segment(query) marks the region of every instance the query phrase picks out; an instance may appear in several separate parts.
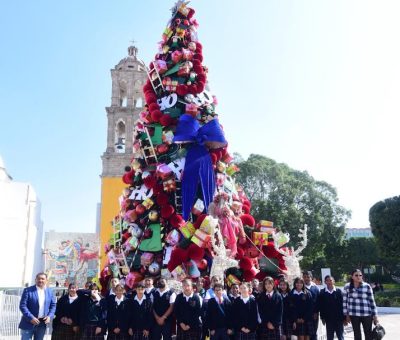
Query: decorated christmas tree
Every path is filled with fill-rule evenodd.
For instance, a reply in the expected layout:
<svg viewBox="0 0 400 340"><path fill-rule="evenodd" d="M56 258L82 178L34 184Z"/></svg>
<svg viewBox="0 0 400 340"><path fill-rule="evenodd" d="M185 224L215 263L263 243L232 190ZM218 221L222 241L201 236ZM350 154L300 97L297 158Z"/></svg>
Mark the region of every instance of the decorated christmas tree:
<svg viewBox="0 0 400 340"><path fill-rule="evenodd" d="M303 241L296 251L285 246L289 241L289 236L273 226L273 222L266 220L256 222L250 213L251 203L242 189L235 183L234 175L239 170L228 150L228 143L220 122L216 98L210 91L207 80L208 69L203 63L203 48L197 37L198 24L194 16L195 11L187 6L188 2L178 1L172 10L172 16L162 36L158 53L147 69L148 79L143 89L146 105L135 125L133 148L134 157L127 167L122 179L127 186L120 199L120 210L113 222L113 232L106 250L108 262L101 275L101 282L104 288L111 277L120 277L130 289L145 276L164 277L176 283L186 277L195 278L216 275L225 277L228 284L282 274L290 279L299 274L299 253L306 245L306 229L300 230Z"/></svg>

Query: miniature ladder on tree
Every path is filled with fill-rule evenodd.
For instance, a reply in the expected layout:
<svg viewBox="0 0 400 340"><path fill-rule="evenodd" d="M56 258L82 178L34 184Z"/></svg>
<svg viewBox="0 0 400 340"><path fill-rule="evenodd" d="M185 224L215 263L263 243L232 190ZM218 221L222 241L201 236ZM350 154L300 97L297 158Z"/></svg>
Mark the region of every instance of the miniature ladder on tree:
<svg viewBox="0 0 400 340"><path fill-rule="evenodd" d="M181 182L180 180L176 180L176 184L175 199L175 209L178 214L182 214L182 191Z"/></svg>
<svg viewBox="0 0 400 340"><path fill-rule="evenodd" d="M154 62L153 62L149 65L151 65L151 68L149 68L145 67L146 72L154 91L157 94L159 94L159 92L163 92L165 90L163 85L162 80L156 66Z"/></svg>
<svg viewBox="0 0 400 340"><path fill-rule="evenodd" d="M129 268L128 267L127 261L122 247L122 224L120 220L116 222L114 219L113 224L113 236L114 250L116 265L117 265L119 270L125 269Z"/></svg>
<svg viewBox="0 0 400 340"><path fill-rule="evenodd" d="M145 133L146 135L144 139L140 141L142 154L145 160L147 165L149 165L157 163L158 161L156 153L147 127L144 127Z"/></svg>

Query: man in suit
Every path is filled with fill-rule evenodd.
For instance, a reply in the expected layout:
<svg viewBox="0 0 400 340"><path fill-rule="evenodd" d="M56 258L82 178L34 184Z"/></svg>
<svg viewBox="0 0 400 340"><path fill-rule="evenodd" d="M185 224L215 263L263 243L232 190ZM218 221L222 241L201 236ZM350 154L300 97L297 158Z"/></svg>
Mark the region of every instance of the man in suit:
<svg viewBox="0 0 400 340"><path fill-rule="evenodd" d="M35 285L25 288L21 297L19 309L20 309L22 316L19 326L21 330L21 340L30 340L33 336L35 340L42 340L46 332L47 325L49 324L54 316L56 307L56 300L51 289L47 288L47 274L43 273L37 273L35 281Z"/></svg>

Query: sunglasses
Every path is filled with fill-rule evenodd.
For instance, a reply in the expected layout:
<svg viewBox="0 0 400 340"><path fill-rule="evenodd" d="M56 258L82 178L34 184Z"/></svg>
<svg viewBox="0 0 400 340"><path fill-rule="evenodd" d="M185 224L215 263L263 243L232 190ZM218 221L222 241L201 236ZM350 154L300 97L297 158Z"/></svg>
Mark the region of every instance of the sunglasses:
<svg viewBox="0 0 400 340"><path fill-rule="evenodd" d="M354 276L358 277L362 277L364 275L360 274L355 274Z"/></svg>

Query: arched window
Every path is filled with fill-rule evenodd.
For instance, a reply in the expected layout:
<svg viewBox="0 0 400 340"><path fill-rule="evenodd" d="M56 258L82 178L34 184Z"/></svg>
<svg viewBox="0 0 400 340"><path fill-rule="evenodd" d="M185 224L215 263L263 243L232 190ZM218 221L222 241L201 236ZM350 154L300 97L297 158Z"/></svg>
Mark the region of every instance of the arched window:
<svg viewBox="0 0 400 340"><path fill-rule="evenodd" d="M142 108L143 106L143 99L140 97L136 99L135 102L136 102L135 105L136 108Z"/></svg>
<svg viewBox="0 0 400 340"><path fill-rule="evenodd" d="M126 130L125 124L123 120L119 120L116 125L115 138L115 152L120 153L125 153Z"/></svg>

